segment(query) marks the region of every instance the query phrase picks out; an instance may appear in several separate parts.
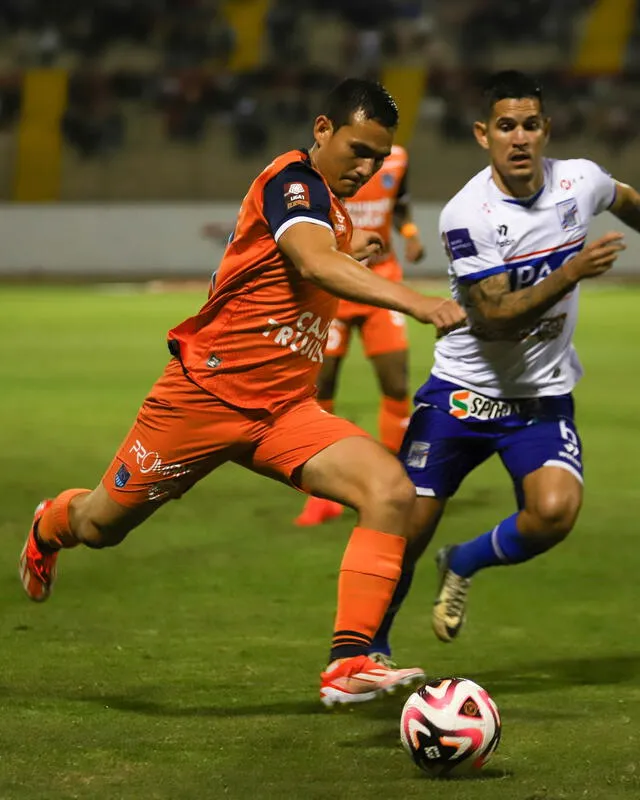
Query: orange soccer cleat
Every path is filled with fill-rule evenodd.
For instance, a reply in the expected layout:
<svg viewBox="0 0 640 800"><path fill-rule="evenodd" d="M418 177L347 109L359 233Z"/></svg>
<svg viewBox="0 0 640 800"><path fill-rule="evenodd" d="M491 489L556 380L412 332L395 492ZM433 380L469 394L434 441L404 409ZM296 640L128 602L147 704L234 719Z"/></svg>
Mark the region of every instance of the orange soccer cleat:
<svg viewBox="0 0 640 800"><path fill-rule="evenodd" d="M340 516L343 511L343 506L337 502L312 496L309 496L301 513L294 521L294 524L300 526L315 526L331 520Z"/></svg>
<svg viewBox="0 0 640 800"><path fill-rule="evenodd" d="M56 577L56 563L58 556L58 552L49 550L43 552L35 536L35 527L48 507L52 504L52 500L43 500L35 509L32 525L26 542L20 557L19 570L24 589L30 599L36 602L44 602L49 596Z"/></svg>
<svg viewBox="0 0 640 800"><path fill-rule="evenodd" d="M424 672L421 668L393 669L377 663L365 655L334 661L321 676L320 699L327 708L337 704L345 704L365 702L384 694L393 694L397 688L424 682L426 677Z"/></svg>

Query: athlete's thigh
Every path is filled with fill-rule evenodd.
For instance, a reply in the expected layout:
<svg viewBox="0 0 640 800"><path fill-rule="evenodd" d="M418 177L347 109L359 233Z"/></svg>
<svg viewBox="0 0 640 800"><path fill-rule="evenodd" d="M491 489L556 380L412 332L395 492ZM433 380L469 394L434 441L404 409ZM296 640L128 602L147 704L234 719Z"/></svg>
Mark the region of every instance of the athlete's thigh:
<svg viewBox="0 0 640 800"><path fill-rule="evenodd" d="M137 418L100 482L104 491L117 506L139 509L142 516L151 514L153 506L181 496L199 480L221 464L236 457L251 448L251 440L260 424L258 420L228 406L200 389L185 378L177 362L171 362L165 373L152 389L139 411Z"/></svg>
<svg viewBox="0 0 640 800"><path fill-rule="evenodd" d="M360 332L365 354L368 358L398 351L407 351L409 344L405 316L399 312L371 306L361 325Z"/></svg>
<svg viewBox="0 0 640 800"><path fill-rule="evenodd" d="M451 497L457 490L466 475L482 463L494 453L494 446L492 436L485 433L433 406L418 406L413 413L398 456L415 486L418 496L442 498Z"/></svg>
<svg viewBox="0 0 640 800"><path fill-rule="evenodd" d="M413 501L409 491L411 485L398 459L379 443L370 438L351 436L337 440L308 460L301 469L301 485L309 492L316 496L327 497L359 510L366 512L367 500L386 498L406 484L409 500Z"/></svg>
<svg viewBox="0 0 640 800"><path fill-rule="evenodd" d="M574 421L570 417L559 416L543 418L506 434L501 438L498 448L498 452L513 481L519 507L523 508L525 503L524 482L526 477L545 468L544 476L556 476L560 470L573 478L566 481L567 485L573 488L574 494L580 487L580 497L583 480L582 443ZM537 485L537 481L530 481L529 486Z"/></svg>
<svg viewBox="0 0 640 800"><path fill-rule="evenodd" d="M269 425L265 426L261 436L251 453L238 460L242 465L247 466L262 474L279 479L305 491L316 493L316 487L311 487L306 481L303 474L306 466L314 457L335 443L348 438L371 439L369 435L353 423L323 410L314 399L306 399L272 419Z"/></svg>
<svg viewBox="0 0 640 800"><path fill-rule="evenodd" d="M382 394L388 397L400 400L406 398L408 394L408 352L406 349L372 356L371 359Z"/></svg>

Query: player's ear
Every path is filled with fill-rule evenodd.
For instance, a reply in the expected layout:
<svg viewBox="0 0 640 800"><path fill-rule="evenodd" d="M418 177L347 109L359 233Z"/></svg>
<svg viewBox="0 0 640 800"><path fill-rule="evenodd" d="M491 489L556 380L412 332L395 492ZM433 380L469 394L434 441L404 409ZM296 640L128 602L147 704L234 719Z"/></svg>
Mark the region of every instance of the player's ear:
<svg viewBox="0 0 640 800"><path fill-rule="evenodd" d="M333 123L331 121L326 115L319 115L316 119L314 125L314 138L319 147L327 143L332 136L334 131Z"/></svg>
<svg viewBox="0 0 640 800"><path fill-rule="evenodd" d="M475 137L480 146L484 149L489 149L489 144L487 136L487 131L488 127L486 122L476 121L474 124L473 129Z"/></svg>

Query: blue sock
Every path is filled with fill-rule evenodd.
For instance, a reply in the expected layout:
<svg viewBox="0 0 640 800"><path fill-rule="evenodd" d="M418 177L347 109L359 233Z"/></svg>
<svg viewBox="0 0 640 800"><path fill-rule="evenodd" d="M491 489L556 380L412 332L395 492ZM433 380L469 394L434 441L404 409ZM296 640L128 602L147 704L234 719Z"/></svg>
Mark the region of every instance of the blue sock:
<svg viewBox="0 0 640 800"><path fill-rule="evenodd" d="M468 578L483 568L494 566L521 563L533 558L545 549L540 547L540 543L519 533L516 523L518 512L499 523L494 529L456 547L451 556L449 566L452 571L462 577Z"/></svg>
<svg viewBox="0 0 640 800"><path fill-rule="evenodd" d="M395 618L405 599L409 591L414 575L414 570L412 570L403 571L401 575L391 600L390 605L376 634L369 649L370 652L382 653L388 656L392 655L389 640L389 634Z"/></svg>

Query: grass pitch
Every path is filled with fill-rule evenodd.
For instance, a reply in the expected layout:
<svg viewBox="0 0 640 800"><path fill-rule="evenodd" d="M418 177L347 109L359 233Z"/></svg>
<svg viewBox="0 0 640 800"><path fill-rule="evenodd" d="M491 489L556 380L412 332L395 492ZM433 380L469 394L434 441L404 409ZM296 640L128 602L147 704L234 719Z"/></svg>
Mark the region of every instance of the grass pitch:
<svg viewBox="0 0 640 800"><path fill-rule="evenodd" d="M94 486L128 428L141 400L166 360L165 331L201 304L204 294L102 293L94 289L3 288L0 297L2 345L0 400L1 530L4 556L0 576L0 800L269 798L428 798L432 800L629 800L640 797L640 643L638 635L638 472L638 289L595 286L584 293L578 344L587 373L577 392L579 426L584 440L587 477L586 502L576 531L562 547L533 563L483 573L474 581L468 626L456 645L443 646L431 635L429 617L435 580L431 557L425 557L395 632L395 655L403 664L422 664L431 675L466 675L487 687L501 708L504 726L501 746L482 779L438 782L422 776L400 748L398 726L402 698L391 698L346 712L329 714L318 703L318 674L326 660L334 611L337 567L354 515L318 529L297 529L291 523L303 500L296 492L228 465L168 506L114 550L64 552L55 594L44 607L27 602L15 566L36 502L69 486ZM497 460L473 474L449 509L436 542L457 541L488 529L514 510L509 481ZM378 397L368 365L355 347L341 386L339 411L374 432ZM417 387L431 364L432 333L413 325L412 384Z"/></svg>

